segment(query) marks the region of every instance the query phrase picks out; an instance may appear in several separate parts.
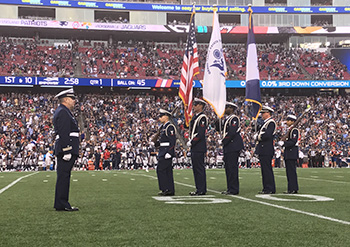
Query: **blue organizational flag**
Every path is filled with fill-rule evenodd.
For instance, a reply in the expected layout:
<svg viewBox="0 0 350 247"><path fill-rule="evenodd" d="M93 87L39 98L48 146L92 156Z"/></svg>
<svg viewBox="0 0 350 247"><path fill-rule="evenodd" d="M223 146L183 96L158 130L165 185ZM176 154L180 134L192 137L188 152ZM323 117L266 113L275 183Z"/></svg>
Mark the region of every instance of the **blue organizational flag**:
<svg viewBox="0 0 350 247"><path fill-rule="evenodd" d="M249 12L249 27L247 45L247 49L246 72L246 100L248 104L249 114L254 120L256 120L262 108L261 99L260 88L259 79L260 81L259 73L257 53L253 28L252 10L250 6L248 10Z"/></svg>

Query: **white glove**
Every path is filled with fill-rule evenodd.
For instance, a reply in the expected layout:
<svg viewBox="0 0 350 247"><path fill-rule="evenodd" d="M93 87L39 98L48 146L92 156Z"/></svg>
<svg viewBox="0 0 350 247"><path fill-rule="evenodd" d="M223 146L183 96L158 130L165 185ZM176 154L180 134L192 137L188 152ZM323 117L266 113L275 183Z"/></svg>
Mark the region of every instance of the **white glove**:
<svg viewBox="0 0 350 247"><path fill-rule="evenodd" d="M219 146L220 145L222 145L222 140L220 138L218 141Z"/></svg>
<svg viewBox="0 0 350 247"><path fill-rule="evenodd" d="M257 140L258 134L259 133L255 133L253 136L253 140Z"/></svg>
<svg viewBox="0 0 350 247"><path fill-rule="evenodd" d="M72 154L66 154L63 156L63 160L67 161L71 160L72 156Z"/></svg>
<svg viewBox="0 0 350 247"><path fill-rule="evenodd" d="M258 136L258 141L261 141L262 139L262 135L266 133L263 131L262 130Z"/></svg>
<svg viewBox="0 0 350 247"><path fill-rule="evenodd" d="M164 157L166 158L164 159L170 159L172 156L168 153L166 153Z"/></svg>
<svg viewBox="0 0 350 247"><path fill-rule="evenodd" d="M284 141L279 141L278 144L279 146L283 146L284 145Z"/></svg>
<svg viewBox="0 0 350 247"><path fill-rule="evenodd" d="M151 141L150 140L149 145L154 146L155 144L155 143Z"/></svg>
<svg viewBox="0 0 350 247"><path fill-rule="evenodd" d="M186 145L189 147L191 147L192 146L191 141L188 141Z"/></svg>

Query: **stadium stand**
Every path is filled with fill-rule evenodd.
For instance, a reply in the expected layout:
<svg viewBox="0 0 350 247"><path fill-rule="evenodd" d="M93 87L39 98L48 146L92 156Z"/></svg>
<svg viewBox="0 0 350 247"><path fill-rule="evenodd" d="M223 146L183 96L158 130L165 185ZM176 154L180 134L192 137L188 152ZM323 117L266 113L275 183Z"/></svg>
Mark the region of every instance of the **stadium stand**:
<svg viewBox="0 0 350 247"><path fill-rule="evenodd" d="M10 27L3 27L8 35L1 36L0 51L0 76L74 77L144 79L179 79L185 48L185 35L173 32L168 40L161 34L120 31L115 33L110 31L68 30L57 29L57 36L47 29L38 27L38 32L29 31L25 28L10 32ZM158 91L136 95L127 91L102 94L95 89L88 93L78 93L79 101L76 110L77 117L81 130L81 154L78 164L86 167L94 162L94 152L120 149L122 159L119 168L126 169L136 169L140 167L140 157L145 158L150 165L151 150L148 144L149 137L157 128L157 108L172 109L179 98L172 92ZM0 93L0 171L49 169L53 165L52 150L54 139L52 127L52 116L57 104L53 97L54 93L41 93L35 88L26 92L18 93L14 90ZM328 166L330 157L337 156L338 166L343 162L349 163L350 151L350 142L348 133L350 113L348 109L349 96L344 93L340 96L335 94L329 95L312 94L308 96L280 96L284 93L272 91L264 91L263 101L275 109L278 126L277 138L287 130L282 118L289 114L298 115L308 107L313 109L300 124L301 134L300 148L308 165L314 167ZM350 75L347 67L328 51L302 48L289 47L289 38L276 36L266 41L267 35L257 43L260 75L261 80L350 80ZM228 70L227 80L245 80L246 72L246 33L222 44ZM241 121L241 133L244 138L245 148L241 158L243 168L247 166L247 159L251 159L251 163L257 163L253 155L255 144L252 137L252 123L245 113L244 97L242 92L229 91L228 99L239 105ZM217 144L218 134L211 126L208 131L208 148L207 161L208 167L216 167L221 164L222 152ZM106 13L101 10L90 15L90 21L110 23L130 23L129 13L108 11L114 16L102 16ZM198 45L200 73L194 79L203 80L209 33L202 34L197 39ZM17 18L40 20L55 20L56 9L52 9L53 15L36 16L24 7L24 13ZM179 144L175 163L179 167L189 166L186 152ZM176 19L176 13L170 21L168 15L166 21L160 25L167 23L173 27L178 24L188 24L187 17ZM127 0L125 2L165 3L178 4L178 0L155 1ZM311 25L332 26L331 21L316 18ZM179 114L176 120L180 128L181 134L185 134L183 114ZM311 5L331 5L333 1L325 0L311 1ZM287 5L285 0L274 1L266 0L265 5ZM241 26L234 21L241 20L239 16L230 23L226 21L220 25ZM207 109L211 124L215 121L215 115L211 110Z"/></svg>
<svg viewBox="0 0 350 247"><path fill-rule="evenodd" d="M133 157L130 161L123 160L118 168L129 169L135 169L139 167L136 163L136 157L141 155L150 159L150 150L148 144L149 136L158 129L157 117L159 108L167 108L172 109L179 98L165 93L152 95L112 94L105 95L97 94L78 94L79 103L76 107L77 118L81 128L82 149L81 150L80 165L84 164L87 168L88 162L93 162L93 153L98 149L102 151L116 149L117 145L121 145L121 153L123 157L132 152ZM0 146L2 170L26 170L39 169L38 162L46 167L45 159L52 147L54 138L52 126L52 116L57 103L54 99L53 94L13 93L0 93L0 100L1 107L0 116L0 123L2 127L0 131ZM311 166L317 167L328 166L331 149L336 148L339 162L346 162L350 154L349 137L348 133L350 112L347 106L350 97L316 96L305 97L301 96L285 97L264 97L262 100L274 108L276 113L274 117L278 125L277 139L285 131L286 126L283 122L283 117L289 114L294 114L298 115L308 107L313 108L300 125L301 139L299 146L305 157L305 161ZM229 99L238 104L241 111L241 131L245 144L245 150L251 154L254 149L253 135L251 121L245 114L243 97L230 94ZM221 152L217 143L218 134L211 126L208 132L208 139L209 155L219 156ZM183 135L184 130L182 114L176 120ZM207 113L212 124L216 120L215 114L208 108ZM184 150L177 146L177 157L186 157ZM179 167L186 166L186 158L182 163ZM219 163L213 162L210 167L216 167ZM209 156L207 160L209 167ZM316 155L311 157L311 153Z"/></svg>
<svg viewBox="0 0 350 247"><path fill-rule="evenodd" d="M92 42L86 43L69 41L66 46L44 45L50 41L40 40L12 38L4 38L0 45L0 59L1 66L0 75L35 76L59 76L63 77L75 75L76 63L80 63L82 70L77 73L89 77L114 78L162 78L179 79L180 77L183 55L185 49L184 45L173 43L139 42L119 42L111 46L104 42ZM313 50L297 48L287 49L278 44L265 44L258 45L259 67L261 79L278 80L313 79L322 80L349 79L350 75L345 65L332 55L324 52L318 52ZM245 64L246 50L244 45L224 44L224 52L228 69L228 79L245 80ZM207 44L199 44L199 61L201 70L196 79L203 80ZM73 62L74 57L78 58Z"/></svg>

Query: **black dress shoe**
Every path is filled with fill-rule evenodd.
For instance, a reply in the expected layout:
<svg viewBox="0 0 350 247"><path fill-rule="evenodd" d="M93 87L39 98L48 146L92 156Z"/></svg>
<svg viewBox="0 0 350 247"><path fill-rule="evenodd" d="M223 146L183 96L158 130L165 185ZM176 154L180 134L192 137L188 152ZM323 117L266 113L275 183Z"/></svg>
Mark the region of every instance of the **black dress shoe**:
<svg viewBox="0 0 350 247"><path fill-rule="evenodd" d="M71 208L57 209L55 210L58 211L70 211L68 212L73 211L78 211L80 210L76 207L71 207Z"/></svg>
<svg viewBox="0 0 350 247"><path fill-rule="evenodd" d="M194 192L190 192L189 195L194 196L206 195L206 193L205 192L201 192L193 191Z"/></svg>
<svg viewBox="0 0 350 247"><path fill-rule="evenodd" d="M275 192L269 191L259 191L258 194L275 194Z"/></svg>
<svg viewBox="0 0 350 247"><path fill-rule="evenodd" d="M285 191L284 194L298 194L298 191Z"/></svg>
<svg viewBox="0 0 350 247"><path fill-rule="evenodd" d="M223 191L222 193L221 191L221 194L226 195L237 195L240 193L236 192Z"/></svg>
<svg viewBox="0 0 350 247"><path fill-rule="evenodd" d="M163 196L173 196L176 194L174 192L167 190L166 191L162 191L158 193L158 195Z"/></svg>

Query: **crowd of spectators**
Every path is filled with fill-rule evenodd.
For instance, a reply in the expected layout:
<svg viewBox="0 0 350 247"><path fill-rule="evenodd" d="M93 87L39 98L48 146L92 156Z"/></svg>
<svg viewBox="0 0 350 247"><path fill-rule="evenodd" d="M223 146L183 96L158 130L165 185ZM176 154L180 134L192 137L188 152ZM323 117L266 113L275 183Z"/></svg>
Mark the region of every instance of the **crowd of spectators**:
<svg viewBox="0 0 350 247"><path fill-rule="evenodd" d="M327 6L332 5L333 1L331 0L311 0L311 5Z"/></svg>
<svg viewBox="0 0 350 247"><path fill-rule="evenodd" d="M52 20L56 19L54 17L44 16L38 16L32 15L34 16L30 15L32 16L25 15L25 16L23 15L18 17L21 19L25 19L34 20Z"/></svg>
<svg viewBox="0 0 350 247"><path fill-rule="evenodd" d="M350 77L347 66L343 64L336 58L330 54L314 51L310 51L306 50L299 54L299 61L310 74L313 80L339 80L350 79Z"/></svg>
<svg viewBox="0 0 350 247"><path fill-rule="evenodd" d="M152 79L159 78L176 79L180 78L184 52L186 48L184 42L174 43L164 43L133 41L124 42L120 41L110 46L105 42L86 42L70 41L65 45L54 45L44 44L43 41L32 39L18 39L2 38L0 45L0 75L58 77L80 76L110 78L141 78ZM263 44L258 46L258 53L260 78L266 80L294 80L305 79L332 80L336 79L340 80L349 79L350 75L346 66L330 53L320 52L313 50L298 48L286 48L282 45L276 44ZM244 80L246 71L246 46L242 44L224 44L223 48L227 66L227 80ZM208 44L198 44L198 49L200 72L195 79L203 80ZM76 71L78 62L82 70Z"/></svg>
<svg viewBox="0 0 350 247"><path fill-rule="evenodd" d="M107 16L100 19L95 19L95 22L102 23L129 23L129 20L126 18L121 17L121 16L115 19L111 17L107 17Z"/></svg>
<svg viewBox="0 0 350 247"><path fill-rule="evenodd" d="M331 26L333 25L329 24L327 20L317 20L319 21L314 21L316 22L312 23L312 26Z"/></svg>
<svg viewBox="0 0 350 247"><path fill-rule="evenodd" d="M185 44L145 42L130 42L124 43L120 42L114 45L108 45L104 43L93 48L79 47L80 60L82 61L83 74L87 76L96 77L100 76L107 77L115 76L119 78L127 77L132 78L147 77L151 78L158 77L174 79L180 79L181 69ZM307 60L315 60L317 57L322 56L322 65L318 66L320 71L321 67L330 66L335 66L330 71L335 73L323 73L321 77L317 77L321 80L333 80L335 76L339 79L348 79L350 76L345 65L341 64L339 60L330 54L306 49L296 48L286 48L282 45L276 44L264 44L258 46L259 67L261 79L287 80L296 79L314 79L319 74L312 70L317 67L314 63L306 63L302 60L308 56ZM238 45L224 44L223 48L228 70L227 80L244 80L246 68L246 45ZM198 44L198 48L200 72L196 79L203 80L206 58L207 44Z"/></svg>
<svg viewBox="0 0 350 247"><path fill-rule="evenodd" d="M66 46L59 47L51 46L45 46L35 39L11 39L5 37L1 39L0 48L0 75L25 76L41 76L45 77L72 76L74 75L74 69L76 65L72 60L72 47Z"/></svg>
<svg viewBox="0 0 350 247"><path fill-rule="evenodd" d="M98 170L100 166L108 169L112 163L115 169L124 169L151 168L156 164L153 147L149 145L150 136L158 130L158 109L163 108L171 110L179 100L178 96L171 96L164 94L151 95L113 94L104 95L94 94L78 94L78 102L75 110L75 114L80 126L81 146L81 152L78 162L78 166L87 168L95 163ZM53 168L54 161L52 152L55 138L52 125L52 117L58 103L51 94L16 93L0 93L0 170L33 170L41 168ZM275 112L273 116L277 124L276 141L286 132L285 117L289 114L299 115L308 107L312 108L298 126L301 134L299 143L301 164L307 163L311 166L327 166L332 157L336 160L339 167L350 155L349 119L350 115L349 104L350 96L321 96L315 95L310 97L300 96L293 96L263 97L263 102L274 108ZM245 147L241 154L240 160L244 168L252 164L257 165L257 161L253 154L255 145L253 137L255 127L246 113L244 98L240 96L229 95L229 100L236 103L239 107L238 111L241 121L241 134L244 140ZM206 160L208 167L217 167L222 164L222 149L218 144L219 134L210 124L207 134L208 151ZM177 157L173 160L178 167L189 167L189 153L178 143L176 149ZM187 138L182 109L180 109L175 119L182 137ZM216 117L211 109L207 106L206 113L209 117L209 123L215 123Z"/></svg>

